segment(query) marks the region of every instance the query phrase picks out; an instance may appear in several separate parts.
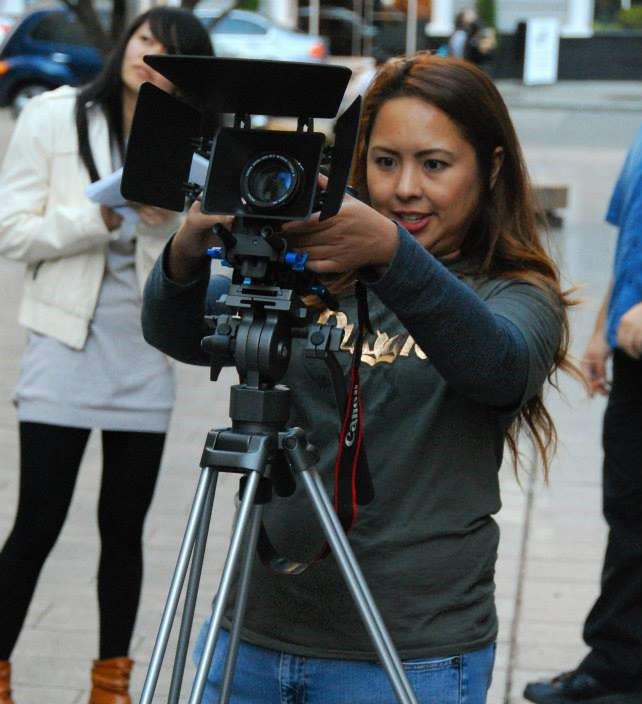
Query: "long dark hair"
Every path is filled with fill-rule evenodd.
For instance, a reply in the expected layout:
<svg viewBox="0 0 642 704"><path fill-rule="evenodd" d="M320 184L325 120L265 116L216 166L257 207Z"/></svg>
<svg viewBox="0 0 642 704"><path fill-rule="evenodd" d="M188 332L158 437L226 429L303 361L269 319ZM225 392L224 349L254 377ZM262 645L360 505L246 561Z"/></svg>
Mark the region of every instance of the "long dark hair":
<svg viewBox="0 0 642 704"><path fill-rule="evenodd" d="M166 49L168 54L175 54L213 56L213 51L209 35L197 17L190 11L178 8L164 7L155 7L137 17L123 34L107 59L105 64L99 75L90 83L81 89L76 100L75 117L80 157L89 174L92 181L98 180L99 176L89 143L87 111L91 105L100 105L104 111L108 122L111 138L123 157L124 151L124 135L122 115L122 90L121 67L126 48L130 39L145 22L149 22L150 32Z"/></svg>
<svg viewBox="0 0 642 704"><path fill-rule="evenodd" d="M541 241L533 193L517 136L504 101L493 83L483 71L466 61L420 53L412 57L389 60L379 71L365 97L352 179L363 201L369 202L367 183L367 154L374 123L381 107L388 100L399 97L415 97L434 105L446 113L475 151L481 189L476 216L460 248L473 276L494 277L527 281L547 292L562 314L562 333L549 378L554 383L558 367L579 377L579 372L568 358L569 330L567 310L572 303L569 292L562 290L558 268ZM543 402L542 391L524 405L507 434L507 442L516 464L518 459L517 438L521 427L528 429L542 458L546 475L550 455L556 444L554 423ZM503 160L493 184L493 154L498 146L503 150Z"/></svg>

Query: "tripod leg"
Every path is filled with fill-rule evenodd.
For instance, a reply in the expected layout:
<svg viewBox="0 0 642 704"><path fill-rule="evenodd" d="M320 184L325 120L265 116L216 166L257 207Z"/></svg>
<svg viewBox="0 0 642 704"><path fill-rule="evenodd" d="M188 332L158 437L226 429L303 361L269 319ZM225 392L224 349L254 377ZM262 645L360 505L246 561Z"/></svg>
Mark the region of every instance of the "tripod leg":
<svg viewBox="0 0 642 704"><path fill-rule="evenodd" d="M197 598L210 523L216 487L217 475L215 474L210 484L200 520L198 531L192 554L191 565L177 645L168 700L168 704L178 704L182 684Z"/></svg>
<svg viewBox="0 0 642 704"><path fill-rule="evenodd" d="M164 608L160 626L150 661L139 704L151 704L171 630L178 603L191 557L194 544L211 484L215 482L218 475L212 467L203 467L178 557L167 600Z"/></svg>
<svg viewBox="0 0 642 704"><path fill-rule="evenodd" d="M252 513L247 539L245 543L245 553L239 581L239 585L232 627L227 650L219 704L227 704L231 695L232 685L239 645L241 631L249 589L252 567L254 560L260 527L262 512L262 505L255 504Z"/></svg>
<svg viewBox="0 0 642 704"><path fill-rule="evenodd" d="M416 698L408 681L401 662L383 622L345 534L318 474L314 468L308 468L299 472L320 521L328 542L358 609L392 685L398 700L403 704L417 704Z"/></svg>
<svg viewBox="0 0 642 704"><path fill-rule="evenodd" d="M249 474L244 494L231 540L213 607L211 619L202 656L198 666L188 704L200 704L219 633L225 607L227 602L234 570L239 558L244 537L246 535L252 513L254 509L254 501L261 477L259 472L254 471Z"/></svg>

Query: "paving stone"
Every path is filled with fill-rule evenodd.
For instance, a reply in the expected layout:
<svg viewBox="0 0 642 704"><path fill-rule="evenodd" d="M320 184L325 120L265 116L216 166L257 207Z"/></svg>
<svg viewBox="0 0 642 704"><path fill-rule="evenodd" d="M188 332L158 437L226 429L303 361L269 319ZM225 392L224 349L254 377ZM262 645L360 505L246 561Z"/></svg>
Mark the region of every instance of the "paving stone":
<svg viewBox="0 0 642 704"><path fill-rule="evenodd" d="M571 585L578 583L586 583L595 584L599 582L601 570L601 562L598 558L598 551L596 550L585 560L563 560L530 558L525 565L525 575L530 581L561 582Z"/></svg>
<svg viewBox="0 0 642 704"><path fill-rule="evenodd" d="M504 694L506 687L507 669L496 666L493 672L493 680L488 695L487 704L504 704Z"/></svg>
<svg viewBox="0 0 642 704"><path fill-rule="evenodd" d="M551 622L566 622L577 623L582 621L599 593L599 583L571 583L560 581L536 581L526 579L523 585L521 617Z"/></svg>
<svg viewBox="0 0 642 704"><path fill-rule="evenodd" d="M23 686L18 683L13 688L14 700L23 704L43 704L44 701L48 704L79 704L87 702L89 691L76 688L64 687L53 687L47 686L41 687L27 686Z"/></svg>
<svg viewBox="0 0 642 704"><path fill-rule="evenodd" d="M524 616L519 620L518 631L518 638L524 649L532 645L545 645L554 644L568 646L574 648L581 644L581 636L582 624L578 622L560 622L552 620L534 620L535 614L531 614L531 618Z"/></svg>

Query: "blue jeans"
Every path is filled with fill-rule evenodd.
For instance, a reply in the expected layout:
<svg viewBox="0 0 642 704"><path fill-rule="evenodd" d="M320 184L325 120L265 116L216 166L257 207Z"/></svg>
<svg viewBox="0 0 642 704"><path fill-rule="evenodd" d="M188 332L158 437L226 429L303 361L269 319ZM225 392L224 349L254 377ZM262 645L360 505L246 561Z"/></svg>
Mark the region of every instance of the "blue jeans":
<svg viewBox="0 0 642 704"><path fill-rule="evenodd" d="M320 659L293 655L256 646L240 641L230 704L396 704L397 700L390 685L386 672L378 663L348 660ZM457 656L408 660L403 663L409 682L421 704L485 704L487 691L491 683L495 649L494 644L483 649ZM227 631L221 630L201 704L217 704L228 637ZM208 623L202 628L196 644L194 656L196 661L200 661Z"/></svg>

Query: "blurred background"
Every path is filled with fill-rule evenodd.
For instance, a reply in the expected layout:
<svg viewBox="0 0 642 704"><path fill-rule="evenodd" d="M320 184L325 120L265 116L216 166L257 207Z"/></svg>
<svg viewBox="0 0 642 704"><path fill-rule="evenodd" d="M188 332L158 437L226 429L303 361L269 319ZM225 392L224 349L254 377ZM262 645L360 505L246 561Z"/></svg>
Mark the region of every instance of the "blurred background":
<svg viewBox="0 0 642 704"><path fill-rule="evenodd" d="M426 49L445 53L458 11L472 10L477 14L485 41L493 50L484 67L497 79L526 79L534 83L544 79L530 76L530 68L545 60L549 66L546 80L639 80L642 76L642 4L637 0L238 0L171 0L166 4L180 4L194 10L210 31L218 56L350 63L357 73L370 70L379 58ZM95 74L123 26L132 16L154 4L153 0L69 0L44 4L35 0L0 0L0 106L10 106L17 113L24 101L37 92L65 83L80 84Z"/></svg>

